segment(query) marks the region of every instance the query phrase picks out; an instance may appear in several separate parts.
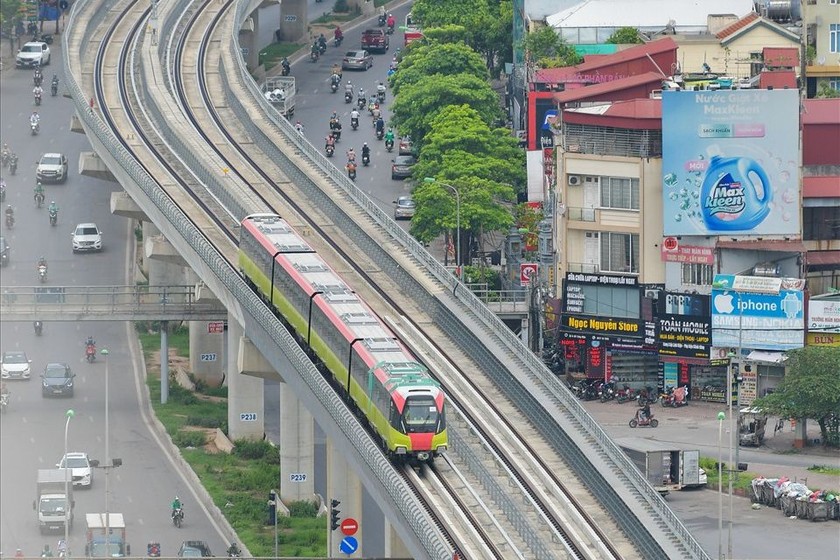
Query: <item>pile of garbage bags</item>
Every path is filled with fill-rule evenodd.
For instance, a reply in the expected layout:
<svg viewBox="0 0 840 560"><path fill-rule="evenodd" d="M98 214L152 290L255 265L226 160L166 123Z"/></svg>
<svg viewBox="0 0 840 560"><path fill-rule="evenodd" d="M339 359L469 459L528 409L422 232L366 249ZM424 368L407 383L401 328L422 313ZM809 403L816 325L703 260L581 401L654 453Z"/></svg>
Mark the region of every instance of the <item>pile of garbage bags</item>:
<svg viewBox="0 0 840 560"><path fill-rule="evenodd" d="M805 484L790 481L787 477L770 479L761 477L752 480L751 484L754 502L774 507L781 510L785 516L814 521L840 520L840 497L830 492L821 490L812 491Z"/></svg>

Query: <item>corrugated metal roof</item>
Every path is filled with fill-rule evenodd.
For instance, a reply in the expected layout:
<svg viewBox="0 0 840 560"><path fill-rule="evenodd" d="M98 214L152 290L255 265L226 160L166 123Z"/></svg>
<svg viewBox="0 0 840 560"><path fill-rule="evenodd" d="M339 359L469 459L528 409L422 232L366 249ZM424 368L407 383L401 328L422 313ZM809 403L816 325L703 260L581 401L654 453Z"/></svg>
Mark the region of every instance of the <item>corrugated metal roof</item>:
<svg viewBox="0 0 840 560"><path fill-rule="evenodd" d="M745 28L759 20L760 16L756 12L751 12L734 23L726 27L717 33L716 38L723 39Z"/></svg>
<svg viewBox="0 0 840 560"><path fill-rule="evenodd" d="M722 46L732 41L740 35L748 32L755 27L762 27L767 28L782 36L787 38L792 41L798 43L799 37L794 33L770 20L764 18L753 12L745 16L736 22L726 27L717 33L716 37L721 40Z"/></svg>
<svg viewBox="0 0 840 560"><path fill-rule="evenodd" d="M730 241L719 238L716 243L716 248L723 249L745 250L779 252L792 252L803 253L807 250L801 240L764 240L758 241L740 240Z"/></svg>
<svg viewBox="0 0 840 560"><path fill-rule="evenodd" d="M662 77L658 72L647 72L641 74L611 81L568 90L556 94L552 97L556 103L561 104L583 100L616 91L621 91L628 88L650 83L661 83Z"/></svg>
<svg viewBox="0 0 840 560"><path fill-rule="evenodd" d="M791 47L765 47L762 51L762 58L765 65L769 67L797 67L799 64L799 49Z"/></svg>
<svg viewBox="0 0 840 560"><path fill-rule="evenodd" d="M543 69L536 71L532 81L542 83L555 83L567 81L562 78L577 74L588 74L609 66L615 65L638 59L646 59L650 56L663 52L676 51L679 46L673 39L667 37L648 43L639 45L608 55L600 55L592 57L588 57L586 61L578 65L566 67ZM650 63L651 69L655 69L655 65Z"/></svg>
<svg viewBox="0 0 840 560"><path fill-rule="evenodd" d="M753 0L585 0L577 4L546 17L547 24L553 27L566 27L585 28L610 27L665 28L669 21L674 20L676 30L683 27L707 27L708 15L733 14L739 16L753 11Z"/></svg>
<svg viewBox="0 0 840 560"><path fill-rule="evenodd" d="M831 98L827 99L806 99L803 103L803 111L802 120L803 124L840 124L840 98Z"/></svg>
<svg viewBox="0 0 840 560"><path fill-rule="evenodd" d="M797 89L797 83L795 71L791 70L782 70L780 71L762 71L759 77L759 88L764 89L771 87L778 89L788 88L793 89Z"/></svg>
<svg viewBox="0 0 840 560"><path fill-rule="evenodd" d="M803 178L803 192L802 196L805 198L840 198L840 176L807 176Z"/></svg>

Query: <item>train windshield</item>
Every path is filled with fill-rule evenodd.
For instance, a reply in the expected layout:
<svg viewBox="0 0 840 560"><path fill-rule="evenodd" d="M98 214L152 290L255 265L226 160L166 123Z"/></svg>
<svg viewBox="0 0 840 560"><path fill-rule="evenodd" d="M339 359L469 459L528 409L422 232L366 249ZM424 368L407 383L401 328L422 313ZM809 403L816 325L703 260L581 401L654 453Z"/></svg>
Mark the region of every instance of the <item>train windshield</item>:
<svg viewBox="0 0 840 560"><path fill-rule="evenodd" d="M434 399L430 396L416 396L407 398L403 412L403 416L402 420L406 433L415 433L436 432L439 421L439 414Z"/></svg>

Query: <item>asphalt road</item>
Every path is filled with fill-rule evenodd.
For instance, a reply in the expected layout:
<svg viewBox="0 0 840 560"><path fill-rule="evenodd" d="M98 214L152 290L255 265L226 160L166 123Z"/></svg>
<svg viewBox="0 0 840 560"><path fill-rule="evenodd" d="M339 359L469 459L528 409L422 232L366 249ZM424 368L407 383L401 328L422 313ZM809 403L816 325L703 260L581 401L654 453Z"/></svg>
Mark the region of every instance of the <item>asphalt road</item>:
<svg viewBox="0 0 840 560"><path fill-rule="evenodd" d="M205 539L215 553L222 554L227 546L156 439L140 407L139 385L129 349L126 323L45 323L43 335L36 338L31 323L0 322L1 349L23 349L32 361L32 380L10 382L11 405L0 421L0 551L10 558L18 547L26 554L35 557L46 543L54 548L61 535L40 535L33 504L37 468L52 468L64 453L65 410L72 408L76 413L69 426L68 451L83 451L105 463L105 361L85 364L83 340L92 334L101 348L109 348L110 454L123 460L123 466L110 471L110 511L126 515L128 540L135 554L144 554L147 541L161 541L164 555L174 555L183 539ZM126 284L126 261L129 221L109 214L109 196L119 185L78 175L79 152L90 148L83 135L68 130L73 107L69 98L49 96L49 82L54 72L62 76L59 41L52 45L52 64L44 69L46 92L41 108L41 134L31 137L27 120L34 107L32 70L4 70L0 76L0 136L19 157L19 168L15 177L2 170L7 183L7 202L15 207L16 223L13 231L3 230L11 248L11 264L0 272L0 287L34 285L37 281L35 266L38 256L45 255L49 266L47 286ZM37 210L32 199L36 160L46 151L64 152L70 161L69 179L65 184L45 186L47 202L54 199L60 207L58 226L50 228L46 207ZM95 471L93 489L76 491L76 522L70 535L71 552L82 555L84 548L84 513L105 511L105 471ZM46 399L41 396L39 375L49 361L67 362L76 374L74 398ZM103 231L103 253L73 255L70 234L76 222L95 221ZM177 493L185 503L186 519L182 529L175 529L169 520L170 502Z"/></svg>

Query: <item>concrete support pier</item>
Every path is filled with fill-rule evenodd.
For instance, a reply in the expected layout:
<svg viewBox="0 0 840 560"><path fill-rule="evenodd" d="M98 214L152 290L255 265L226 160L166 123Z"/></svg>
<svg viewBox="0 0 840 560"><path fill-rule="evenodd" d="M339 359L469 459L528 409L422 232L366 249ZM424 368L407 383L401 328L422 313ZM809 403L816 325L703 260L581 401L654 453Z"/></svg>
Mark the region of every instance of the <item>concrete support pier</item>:
<svg viewBox="0 0 840 560"><path fill-rule="evenodd" d="M314 486L314 419L294 393L285 383L281 383L279 388L280 410L280 440L279 444L281 477L280 484L280 493L281 501L288 506L293 501L316 501Z"/></svg>
<svg viewBox="0 0 840 560"><path fill-rule="evenodd" d="M334 447L332 440L328 438L326 450L327 460L327 495L325 499L328 508L332 499L339 500L340 520L351 518L357 521L358 529L355 535L359 547L352 556L359 558L364 557L363 545L362 508L362 486L360 480L354 471L350 469L348 464L342 455ZM328 542L328 556L334 558L346 556L338 550L343 536L339 528L332 532L328 526L329 535Z"/></svg>
<svg viewBox="0 0 840 560"><path fill-rule="evenodd" d="M412 556L399 537L394 527L386 519L384 524L385 528L385 540L384 544L385 546L384 555L386 558L399 559L403 559L412 558Z"/></svg>
<svg viewBox="0 0 840 560"><path fill-rule="evenodd" d="M264 411L263 388L263 375L273 370L260 353L244 335L243 327L232 317L228 319L228 371L226 379L228 390L228 416L229 438L233 441L243 438L255 440L261 440L264 436Z"/></svg>

